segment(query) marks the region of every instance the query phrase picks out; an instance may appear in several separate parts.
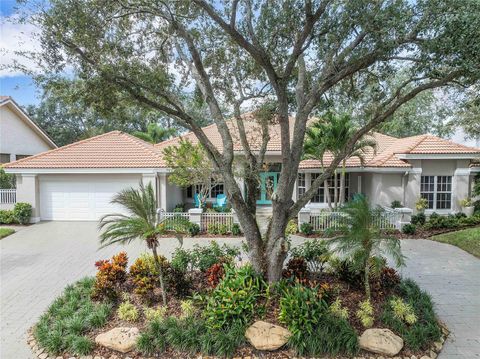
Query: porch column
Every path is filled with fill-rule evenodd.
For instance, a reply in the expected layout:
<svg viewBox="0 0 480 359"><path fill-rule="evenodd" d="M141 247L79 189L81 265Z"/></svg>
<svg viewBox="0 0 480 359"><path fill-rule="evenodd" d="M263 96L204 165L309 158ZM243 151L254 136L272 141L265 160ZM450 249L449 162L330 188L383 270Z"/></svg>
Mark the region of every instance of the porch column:
<svg viewBox="0 0 480 359"><path fill-rule="evenodd" d="M362 174L359 173L357 176L357 192L358 194L362 194Z"/></svg>
<svg viewBox="0 0 480 359"><path fill-rule="evenodd" d="M462 209L459 202L466 198L470 196L469 186L470 168L457 168L454 173L452 180L452 210L459 213Z"/></svg>
<svg viewBox="0 0 480 359"><path fill-rule="evenodd" d="M167 177L165 173L160 173L158 176L158 196L156 197L159 197L158 203L159 207L160 208L165 211L167 211Z"/></svg>
<svg viewBox="0 0 480 359"><path fill-rule="evenodd" d="M36 223L40 221L40 208L39 189L39 185L38 178L36 174L24 174L20 175L17 175L16 192L16 203L23 202L28 203L32 205L32 214L30 222L32 223Z"/></svg>
<svg viewBox="0 0 480 359"><path fill-rule="evenodd" d="M311 209L305 207L301 209L298 214L298 228L300 229L302 224L305 223L310 223Z"/></svg>
<svg viewBox="0 0 480 359"><path fill-rule="evenodd" d="M422 172L422 168L413 168L408 175L408 181L405 188L405 201L404 206L412 209L416 212L415 205L420 197L420 188Z"/></svg>

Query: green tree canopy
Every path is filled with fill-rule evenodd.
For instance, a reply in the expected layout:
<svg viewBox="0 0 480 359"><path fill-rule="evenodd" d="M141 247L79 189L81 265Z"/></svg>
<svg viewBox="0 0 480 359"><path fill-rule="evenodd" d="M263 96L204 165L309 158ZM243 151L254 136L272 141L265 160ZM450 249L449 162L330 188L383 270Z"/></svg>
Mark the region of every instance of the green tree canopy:
<svg viewBox="0 0 480 359"><path fill-rule="evenodd" d="M43 81L48 82L67 74L82 80L85 90L81 96L94 108L107 109L126 104L136 104L174 120L177 124L194 132L215 168L220 172L247 239L251 261L257 272L264 271L271 282L279 279L286 254L285 231L288 220L294 217L364 135L392 116L398 109L424 91L447 86L472 85L479 80L480 36L480 3L476 0L400 0L396 1L292 0L283 1L249 0L216 1L206 0L155 2L132 0L52 0L32 18L40 33L42 51L34 56L44 68ZM272 197L273 213L267 234L263 239L256 221L254 202L244 198L234 173L234 141L227 120L232 117L238 126L241 149L251 172L257 171L267 150L268 126L262 127L261 146L253 148L246 139L241 112L263 101L272 102L276 121L280 126L281 170L277 188ZM306 124L311 115L325 108L326 98L353 88L359 93L365 93L365 102L355 111L360 125L324 172L296 202L292 201L298 166L302 156ZM217 126L223 146L217 148L201 129L205 113ZM396 71L406 67L406 80L399 84L388 81ZM246 181L247 195L255 193L258 182ZM294 122L288 120L293 112Z"/></svg>

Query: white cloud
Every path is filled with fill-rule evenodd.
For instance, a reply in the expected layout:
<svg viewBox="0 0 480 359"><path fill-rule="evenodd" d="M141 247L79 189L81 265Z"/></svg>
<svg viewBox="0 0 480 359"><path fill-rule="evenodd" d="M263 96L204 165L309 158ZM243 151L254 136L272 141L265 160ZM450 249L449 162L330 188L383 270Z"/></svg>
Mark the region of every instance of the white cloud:
<svg viewBox="0 0 480 359"><path fill-rule="evenodd" d="M19 54L19 51L26 52L34 52L39 51L40 45L35 35L38 34L38 29L33 24L25 23L19 23L18 15L12 15L8 17L2 17L0 27L0 77L6 77L22 75L23 74L20 70L13 68L13 64L17 63L33 71L38 70L38 68L34 60L25 57Z"/></svg>

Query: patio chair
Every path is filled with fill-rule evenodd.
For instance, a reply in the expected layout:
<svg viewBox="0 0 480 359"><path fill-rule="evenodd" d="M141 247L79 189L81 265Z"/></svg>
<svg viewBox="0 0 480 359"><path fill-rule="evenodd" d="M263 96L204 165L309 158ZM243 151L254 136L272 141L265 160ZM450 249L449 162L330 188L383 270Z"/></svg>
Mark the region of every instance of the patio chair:
<svg viewBox="0 0 480 359"><path fill-rule="evenodd" d="M199 198L198 193L194 193L194 202L195 208L201 208L201 203Z"/></svg>
<svg viewBox="0 0 480 359"><path fill-rule="evenodd" d="M226 209L227 202L227 198L225 194L220 194L216 196L216 201L213 205L214 210L215 209L219 209L223 210Z"/></svg>

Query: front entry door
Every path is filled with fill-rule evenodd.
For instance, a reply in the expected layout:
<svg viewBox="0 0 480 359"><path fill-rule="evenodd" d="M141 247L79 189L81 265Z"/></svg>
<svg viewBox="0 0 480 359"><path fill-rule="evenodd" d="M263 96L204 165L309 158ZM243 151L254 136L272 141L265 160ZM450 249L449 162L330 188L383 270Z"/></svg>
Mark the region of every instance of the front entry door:
<svg viewBox="0 0 480 359"><path fill-rule="evenodd" d="M271 204L271 199L274 191L276 190L277 186L278 177L279 173L277 172L263 172L259 174L260 176L260 191L259 196L257 199L257 204Z"/></svg>

